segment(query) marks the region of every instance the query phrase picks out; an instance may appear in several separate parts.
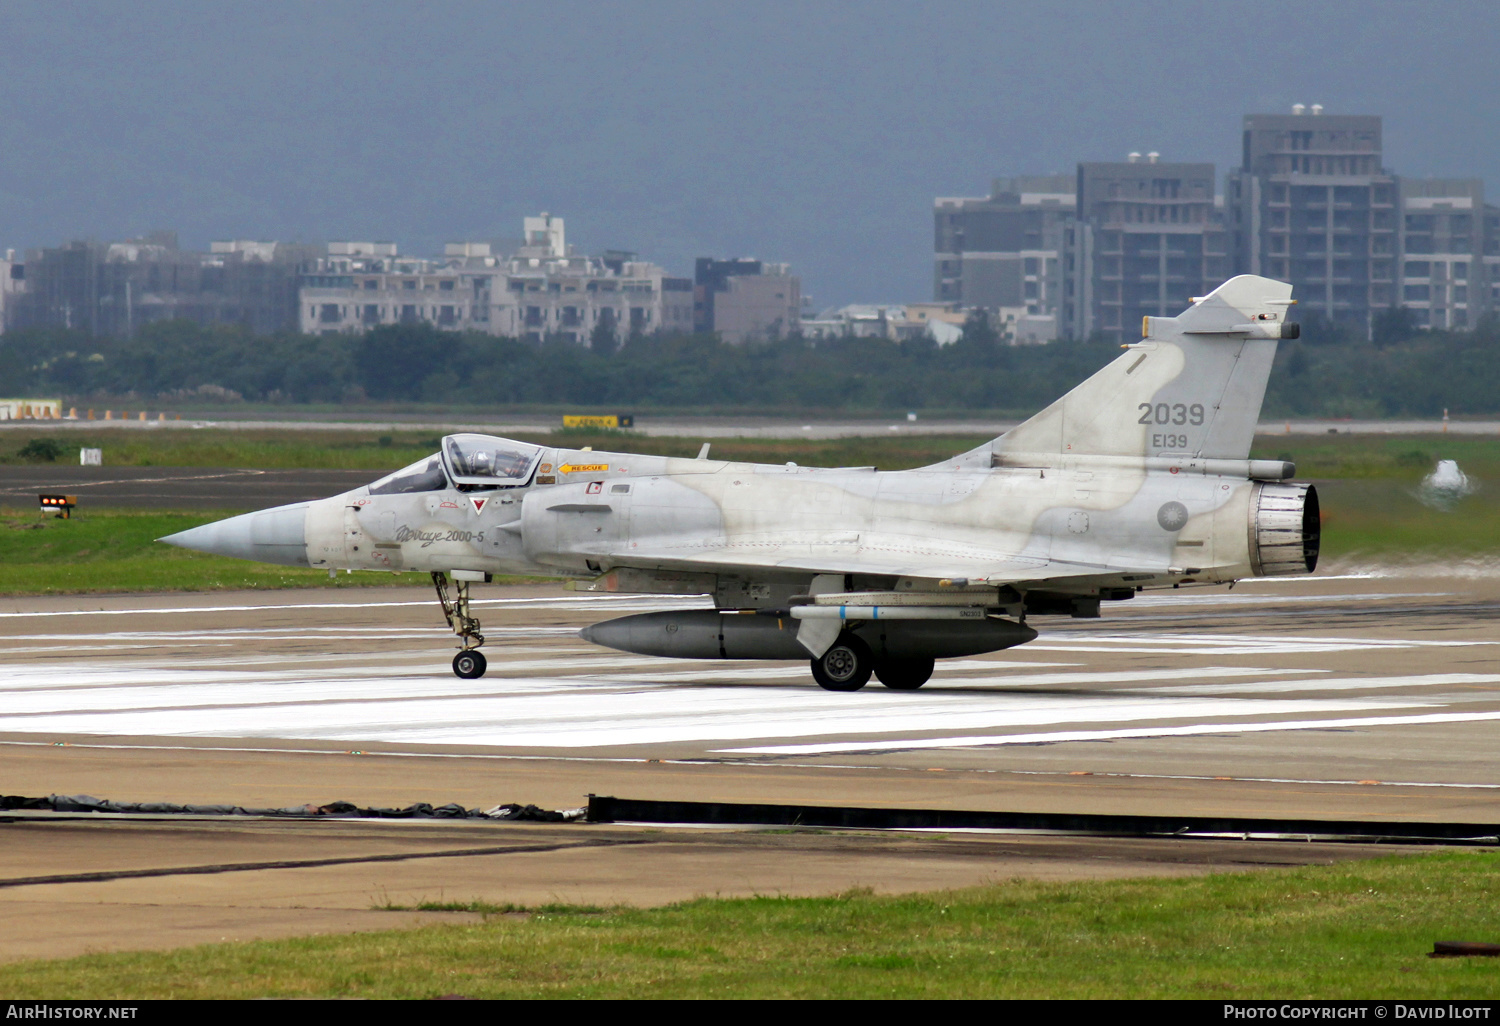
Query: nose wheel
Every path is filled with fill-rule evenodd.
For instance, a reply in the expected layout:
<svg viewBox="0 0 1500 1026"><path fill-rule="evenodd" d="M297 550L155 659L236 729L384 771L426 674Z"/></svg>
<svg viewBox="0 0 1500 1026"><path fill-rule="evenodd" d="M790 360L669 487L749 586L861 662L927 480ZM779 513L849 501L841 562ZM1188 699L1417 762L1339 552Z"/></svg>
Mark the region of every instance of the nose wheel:
<svg viewBox="0 0 1500 1026"><path fill-rule="evenodd" d="M480 622L470 614L469 582L460 580L452 582L452 591L446 573L434 570L431 576L446 619L450 627L459 638L461 649L452 662L454 673L462 679L477 679L485 673L488 660L477 650L484 642Z"/></svg>
<svg viewBox="0 0 1500 1026"><path fill-rule="evenodd" d="M480 652L476 650L460 651L454 658L452 664L454 673L461 679L477 679L485 673L487 666L486 657Z"/></svg>

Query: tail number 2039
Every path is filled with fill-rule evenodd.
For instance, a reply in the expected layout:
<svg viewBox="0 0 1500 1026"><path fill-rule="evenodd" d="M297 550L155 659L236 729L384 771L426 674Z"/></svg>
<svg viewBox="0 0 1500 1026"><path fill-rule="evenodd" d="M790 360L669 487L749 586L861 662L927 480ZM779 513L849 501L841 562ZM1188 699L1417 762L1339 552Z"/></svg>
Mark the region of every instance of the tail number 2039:
<svg viewBox="0 0 1500 1026"><path fill-rule="evenodd" d="M1200 403L1191 404L1141 403L1138 407L1141 414L1138 423L1144 425L1187 425L1202 426L1205 418L1205 406Z"/></svg>

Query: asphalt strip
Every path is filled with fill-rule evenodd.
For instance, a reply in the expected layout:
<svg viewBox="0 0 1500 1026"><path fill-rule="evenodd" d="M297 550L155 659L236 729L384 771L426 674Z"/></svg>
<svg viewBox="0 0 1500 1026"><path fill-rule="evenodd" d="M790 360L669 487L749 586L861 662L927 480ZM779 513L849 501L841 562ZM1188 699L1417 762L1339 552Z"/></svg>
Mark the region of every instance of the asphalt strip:
<svg viewBox="0 0 1500 1026"><path fill-rule="evenodd" d="M379 758L623 764L649 764L699 766L731 766L753 769L792 769L837 770L876 773L932 773L932 768L860 764L773 762L724 758L656 758L645 756L604 756L568 754L528 754L473 752L438 752L328 748L274 748L214 745L113 744L109 743L0 740L0 746L49 747L128 751L205 752ZM1204 781L1358 787L1434 788L1464 790L1500 790L1500 784L1386 780L1350 780L1310 778L1161 774L1103 771L1032 770L1009 768L965 767L960 770L941 770L952 774L1013 774L1022 776L1119 778L1126 779Z"/></svg>

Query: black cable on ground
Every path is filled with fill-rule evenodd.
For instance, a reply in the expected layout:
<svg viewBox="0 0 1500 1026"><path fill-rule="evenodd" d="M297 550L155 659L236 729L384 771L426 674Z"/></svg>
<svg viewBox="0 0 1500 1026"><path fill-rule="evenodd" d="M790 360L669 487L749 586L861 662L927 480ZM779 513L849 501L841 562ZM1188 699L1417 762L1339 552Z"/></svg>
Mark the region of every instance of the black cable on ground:
<svg viewBox="0 0 1500 1026"><path fill-rule="evenodd" d="M116 802L87 795L54 795L44 797L0 796L0 810L47 811L70 813L111 813L167 815L247 816L298 819L337 818L422 819L469 819L547 822L565 822L584 818L586 809L546 810L535 805L503 804L484 809L466 807L456 803L434 806L427 803L418 803L402 808L361 807L344 801L277 808L257 808L226 804L188 805L161 802L147 803Z"/></svg>
<svg viewBox="0 0 1500 1026"><path fill-rule="evenodd" d="M589 795L588 822L629 822L715 825L762 825L865 829L949 829L1018 830L1115 836L1154 837L1224 836L1249 838L1309 839L1416 844L1455 844L1500 845L1500 824L1343 820L1275 819L1158 815L1129 815L805 806L739 803L644 800Z"/></svg>

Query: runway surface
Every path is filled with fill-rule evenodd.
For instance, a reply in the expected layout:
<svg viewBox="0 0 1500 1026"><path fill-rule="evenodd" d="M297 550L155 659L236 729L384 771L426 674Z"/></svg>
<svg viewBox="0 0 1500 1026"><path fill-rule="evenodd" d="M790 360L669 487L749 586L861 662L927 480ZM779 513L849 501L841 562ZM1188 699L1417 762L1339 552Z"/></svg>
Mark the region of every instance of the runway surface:
<svg viewBox="0 0 1500 1026"><path fill-rule="evenodd" d="M344 799L367 805L533 803L554 809L581 805L588 792L647 798L901 807L1500 822L1500 775L1494 757L1500 709L1500 588L1489 576L1455 570L1420 576L1349 575L1159 593L1108 606L1105 620L1039 619L1036 643L993 655L947 661L920 692L824 693L801 663L667 661L596 649L576 637L578 626L628 612L699 605L702 600L572 594L551 586L475 588L492 669L480 681L451 675L452 640L425 591L345 591L0 599L0 761L8 794L93 794L122 801L222 802L277 806ZM711 831L646 832L583 825L188 823L94 819L0 824L0 902L20 924L0 959L123 946L166 946L204 939L373 928L393 921L375 905L433 900L664 902L709 893L830 893L853 885L895 890L965 885L1022 874L1054 878L1196 872L1367 856L1393 850L1346 845L1050 839L978 834L907 840ZM384 855L421 849L424 861L250 870L177 878L7 885L38 874L306 859L328 851ZM459 857L443 851L523 843L553 848Z"/></svg>
<svg viewBox="0 0 1500 1026"><path fill-rule="evenodd" d="M891 692L874 683L852 696L815 688L804 663L670 660L612 652L580 641L578 626L643 610L702 606L702 599L572 594L550 586L477 589L491 671L479 681L461 681L448 670L453 644L425 592L316 592L0 600L1 732L14 739L118 736L288 744L382 746L564 758L685 759L769 766L785 764L1086 771L1310 781L1374 780L1500 799L1489 742L1500 730L1500 603L1487 580L1358 577L1297 579L1151 594L1111 606L1104 620L1039 619L1040 639L1004 653L941 662L933 680L918 693Z"/></svg>

